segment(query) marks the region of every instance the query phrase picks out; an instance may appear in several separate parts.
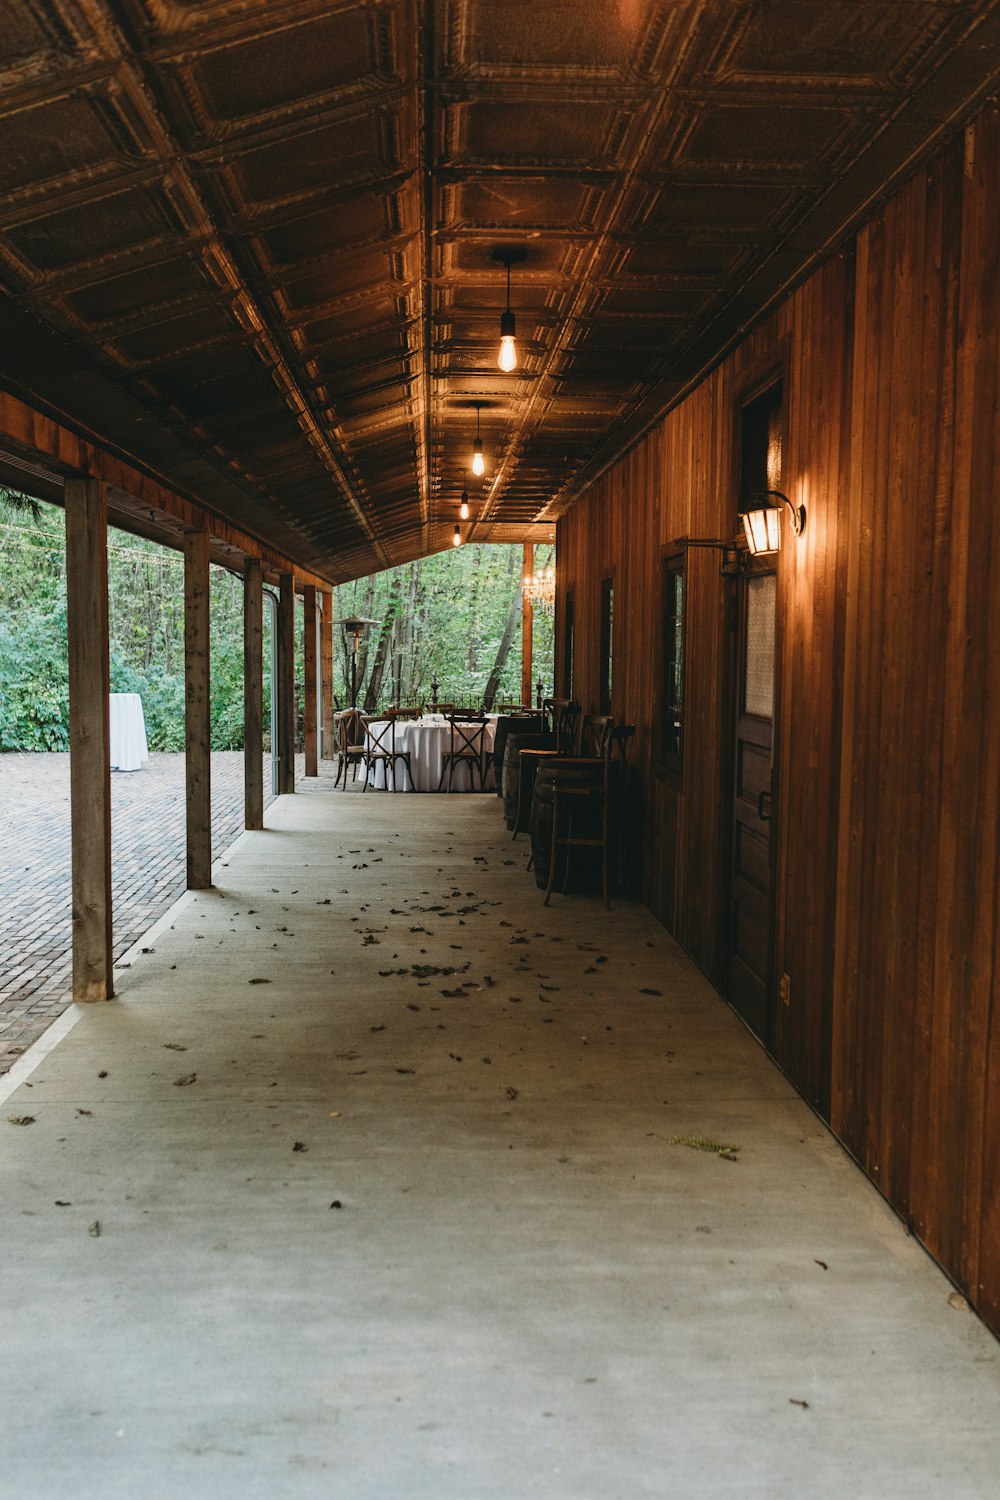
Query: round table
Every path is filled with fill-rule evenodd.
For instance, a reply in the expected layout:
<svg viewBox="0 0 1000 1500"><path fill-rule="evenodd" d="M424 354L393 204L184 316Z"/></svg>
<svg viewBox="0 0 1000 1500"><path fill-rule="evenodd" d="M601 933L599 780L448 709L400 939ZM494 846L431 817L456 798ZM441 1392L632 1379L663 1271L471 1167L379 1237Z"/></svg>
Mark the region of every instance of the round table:
<svg viewBox="0 0 1000 1500"><path fill-rule="evenodd" d="M440 715L429 715L417 720L401 720L396 722L395 749L409 754L415 791L436 792L440 783L445 754L451 749L451 728L446 718ZM495 715L486 719L484 739L484 790L495 787L492 755L497 719ZM386 761L374 763L369 772L368 784L372 789L385 790L389 787ZM452 789L456 791L479 790L478 782L471 788L468 767L457 765ZM411 790L404 764L397 762L395 768L396 791Z"/></svg>

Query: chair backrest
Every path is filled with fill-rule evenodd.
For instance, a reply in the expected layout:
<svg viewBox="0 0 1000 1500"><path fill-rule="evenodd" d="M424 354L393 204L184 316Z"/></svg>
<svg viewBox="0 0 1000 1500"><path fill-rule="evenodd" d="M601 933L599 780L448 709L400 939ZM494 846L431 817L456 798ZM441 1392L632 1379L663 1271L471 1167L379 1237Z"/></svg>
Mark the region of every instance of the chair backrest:
<svg viewBox="0 0 1000 1500"><path fill-rule="evenodd" d="M344 754L364 743L361 712L356 709L345 709L334 714L334 730L336 747L339 753Z"/></svg>
<svg viewBox="0 0 1000 1500"><path fill-rule="evenodd" d="M497 713L502 714L537 717L542 715L543 709L519 703L504 703L497 704Z"/></svg>
<svg viewBox="0 0 1000 1500"><path fill-rule="evenodd" d="M430 712L447 716L456 710L457 705L452 702L431 703L429 706Z"/></svg>
<svg viewBox="0 0 1000 1500"><path fill-rule="evenodd" d="M577 734L581 711L580 703L570 700L563 703L557 711L554 728L557 750L562 754L572 754L577 747Z"/></svg>
<svg viewBox="0 0 1000 1500"><path fill-rule="evenodd" d="M420 706L411 706L399 707L393 706L386 710L384 716L388 718L400 720L414 720L421 717L422 710Z"/></svg>
<svg viewBox="0 0 1000 1500"><path fill-rule="evenodd" d="M580 735L580 755L603 759L607 758L612 741L615 720L609 715L587 715L583 718Z"/></svg>
<svg viewBox="0 0 1000 1500"><path fill-rule="evenodd" d="M450 753L455 756L464 756L473 755L480 760L483 753L486 724L485 714L471 712L467 713L452 714L448 716L450 728Z"/></svg>
<svg viewBox="0 0 1000 1500"><path fill-rule="evenodd" d="M396 755L395 740L395 719L387 718L383 715L362 716L361 724L367 741L368 754L377 757Z"/></svg>

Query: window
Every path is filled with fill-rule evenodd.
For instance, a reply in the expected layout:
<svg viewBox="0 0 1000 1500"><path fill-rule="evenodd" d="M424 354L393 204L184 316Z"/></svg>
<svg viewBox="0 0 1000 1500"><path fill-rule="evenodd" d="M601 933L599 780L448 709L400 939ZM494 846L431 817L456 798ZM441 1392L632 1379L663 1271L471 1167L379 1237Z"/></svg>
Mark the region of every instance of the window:
<svg viewBox="0 0 1000 1500"><path fill-rule="evenodd" d="M665 559L662 565L662 627L661 734L661 763L680 772L683 746L685 587L684 560L679 556Z"/></svg>
<svg viewBox="0 0 1000 1500"><path fill-rule="evenodd" d="M600 713L609 715L612 710L614 585L613 578L605 578L601 584L600 609Z"/></svg>
<svg viewBox="0 0 1000 1500"><path fill-rule="evenodd" d="M566 594L564 611L563 658L563 693L566 698L573 698L575 605L574 592L571 590Z"/></svg>
<svg viewBox="0 0 1000 1500"><path fill-rule="evenodd" d="M780 382L743 407L741 418L740 447L740 510L752 508L751 496L772 489L780 489L782 480L782 420L783 404L782 387Z"/></svg>

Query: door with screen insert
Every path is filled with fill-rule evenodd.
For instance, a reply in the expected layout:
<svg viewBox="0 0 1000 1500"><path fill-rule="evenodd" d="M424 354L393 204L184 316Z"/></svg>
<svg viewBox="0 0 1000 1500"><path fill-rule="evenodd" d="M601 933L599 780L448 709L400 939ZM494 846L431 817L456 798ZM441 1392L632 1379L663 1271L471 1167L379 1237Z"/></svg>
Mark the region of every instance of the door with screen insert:
<svg viewBox="0 0 1000 1500"><path fill-rule="evenodd" d="M777 554L753 558L749 571L736 583L730 801L728 998L753 1031L768 1044L773 1022L772 986L773 878L772 813L777 801L773 777L773 725L774 721L777 607ZM781 486L783 410L782 386L779 382L743 405L740 415L740 509L753 508L753 495Z"/></svg>

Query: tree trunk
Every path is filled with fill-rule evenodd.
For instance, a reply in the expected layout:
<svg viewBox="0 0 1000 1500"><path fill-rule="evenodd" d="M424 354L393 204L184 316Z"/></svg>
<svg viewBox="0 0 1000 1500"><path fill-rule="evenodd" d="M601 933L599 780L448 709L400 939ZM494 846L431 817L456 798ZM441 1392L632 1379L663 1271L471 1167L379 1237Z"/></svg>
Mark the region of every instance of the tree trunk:
<svg viewBox="0 0 1000 1500"><path fill-rule="evenodd" d="M519 572L518 583L508 611L503 633L498 648L495 660L484 691L483 707L487 711L491 710L495 700L503 670L513 642L521 612L522 602L522 589ZM512 550L508 572L514 572L515 556Z"/></svg>
<svg viewBox="0 0 1000 1500"><path fill-rule="evenodd" d="M401 579L401 570L394 570L384 618L381 627L371 674L364 699L365 712L371 713L377 706L390 642L392 638L400 591Z"/></svg>

